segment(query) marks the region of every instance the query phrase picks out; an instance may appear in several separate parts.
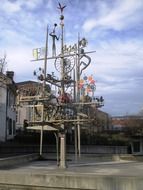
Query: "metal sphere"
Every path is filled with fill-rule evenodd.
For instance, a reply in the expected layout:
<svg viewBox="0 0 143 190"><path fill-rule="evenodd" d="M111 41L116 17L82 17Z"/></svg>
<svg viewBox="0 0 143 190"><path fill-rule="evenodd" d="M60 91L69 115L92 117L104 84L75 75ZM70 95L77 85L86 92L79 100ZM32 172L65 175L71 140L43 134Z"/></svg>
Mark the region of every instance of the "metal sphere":
<svg viewBox="0 0 143 190"><path fill-rule="evenodd" d="M64 18L64 16L62 14L60 17L60 20L63 20Z"/></svg>

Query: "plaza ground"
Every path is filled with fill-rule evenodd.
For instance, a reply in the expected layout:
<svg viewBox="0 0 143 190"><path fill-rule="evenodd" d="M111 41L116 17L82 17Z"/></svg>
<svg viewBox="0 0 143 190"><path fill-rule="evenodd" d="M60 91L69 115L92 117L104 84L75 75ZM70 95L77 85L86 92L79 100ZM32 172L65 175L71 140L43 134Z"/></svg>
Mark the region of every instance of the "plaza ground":
<svg viewBox="0 0 143 190"><path fill-rule="evenodd" d="M87 189L101 190L143 190L143 162L131 159L129 160L125 160L119 159L118 155L112 155L112 159L113 157L115 161L107 159L109 157L98 155L81 155L81 158L76 160L74 159L74 155L68 155L67 168L61 170L57 165L56 160L52 159L52 155L49 159L30 161L24 164L16 165L0 169L0 190L5 189L20 189L32 190L36 189L39 190L44 189L57 190L61 189L68 190L80 189L81 190Z"/></svg>

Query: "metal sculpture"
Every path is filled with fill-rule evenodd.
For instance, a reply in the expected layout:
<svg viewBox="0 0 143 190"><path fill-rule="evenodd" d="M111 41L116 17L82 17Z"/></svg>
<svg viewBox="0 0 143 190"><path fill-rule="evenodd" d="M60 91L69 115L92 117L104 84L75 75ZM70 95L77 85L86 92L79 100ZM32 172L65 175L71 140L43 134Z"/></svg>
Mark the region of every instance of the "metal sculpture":
<svg viewBox="0 0 143 190"><path fill-rule="evenodd" d="M53 57L56 56L56 40L60 40L59 39L55 33L55 30L57 26L56 22L54 25L54 27L53 31L49 34L52 38L52 55Z"/></svg>
<svg viewBox="0 0 143 190"><path fill-rule="evenodd" d="M86 74L83 78L83 79L80 80L79 86L81 93L81 95L89 95L91 92L92 99L94 97L94 93L96 89L95 80L94 80L92 75L90 76L86 76Z"/></svg>
<svg viewBox="0 0 143 190"><path fill-rule="evenodd" d="M69 57L65 57L63 60L64 67L65 71L66 74L72 71L75 65L75 60L73 56ZM58 72L61 72L61 58L59 57L60 58L56 58L54 63L55 67Z"/></svg>
<svg viewBox="0 0 143 190"><path fill-rule="evenodd" d="M91 59L88 55L84 54L83 54L80 59L80 76L82 74L83 70L84 70L90 65L91 61ZM86 62L81 60L85 58L88 60Z"/></svg>
<svg viewBox="0 0 143 190"><path fill-rule="evenodd" d="M62 15L64 9L66 6L67 5L62 6L59 2L58 5L60 6L56 8L60 9Z"/></svg>
<svg viewBox="0 0 143 190"><path fill-rule="evenodd" d="M48 42L48 31L46 36L45 59L40 59L36 55L36 61L40 60L44 60L44 70L40 68L37 73L36 70L34 73L40 81L43 86L42 93L37 95L33 97L21 97L20 102L24 104L28 102L29 109L31 110L31 118L28 122L28 125L32 127L35 126L41 126L40 156L42 153L42 138L43 130L44 126L50 126L54 129L57 130L60 138L60 144L61 148L60 153L60 167L66 167L65 152L65 145L66 141L65 138L66 132L69 127L75 127L75 134L77 129L79 134L74 136L76 140L78 135L78 151L80 155L80 129L79 125L85 123L89 123L95 120L90 115L88 111L93 103L90 97L84 102L80 102L81 89L79 87L80 82L80 78L84 70L89 66L91 62L91 58L87 54L92 52L85 52L84 49L87 45L87 40L84 38L80 39L79 37L77 43L68 47L64 43L64 17L63 12L66 6L63 6L59 3L58 9L60 9L60 16L61 36L60 38L61 42L61 46L60 51L58 56L56 56L56 42L59 38L57 36L55 30L58 24L54 24L53 31L49 34L52 38L52 56L47 58ZM55 68L60 74L59 78L56 78L54 75L47 73L47 61L52 58ZM46 91L46 86L48 83L52 84L58 89L55 96L52 94L52 90L47 92ZM95 85L93 80L90 80L90 88L95 91ZM75 146L77 151L77 143ZM96 102L94 102L95 106L96 108Z"/></svg>

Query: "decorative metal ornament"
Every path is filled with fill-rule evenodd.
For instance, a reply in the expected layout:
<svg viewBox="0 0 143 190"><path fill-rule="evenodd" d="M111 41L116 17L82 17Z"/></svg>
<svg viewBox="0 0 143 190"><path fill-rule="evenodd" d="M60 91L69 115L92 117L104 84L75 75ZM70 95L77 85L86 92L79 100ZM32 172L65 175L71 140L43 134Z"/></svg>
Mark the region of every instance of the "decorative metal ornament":
<svg viewBox="0 0 143 190"><path fill-rule="evenodd" d="M84 54L84 55L81 56L80 61L80 76L82 74L83 70L84 70L88 67L91 62L91 58L88 56ZM86 62L83 60L81 59L86 58Z"/></svg>
<svg viewBox="0 0 143 190"><path fill-rule="evenodd" d="M56 40L60 40L59 39L55 33L55 29L57 26L56 22L54 25L54 27L53 31L49 34L52 38L52 55L53 57L56 56Z"/></svg>
<svg viewBox="0 0 143 190"><path fill-rule="evenodd" d="M33 56L35 60L37 60L43 58L45 54L45 48L43 47L39 48L37 48L33 49Z"/></svg>
<svg viewBox="0 0 143 190"><path fill-rule="evenodd" d="M94 80L92 75L89 76L85 75L84 75L83 79L80 79L79 84L79 88L81 92L82 95L85 95L85 93L90 94L88 93L92 93L92 97L93 95L93 94L96 89L95 80Z"/></svg>
<svg viewBox="0 0 143 190"><path fill-rule="evenodd" d="M63 11L66 6L67 5L62 6L59 2L58 5L60 6L56 8L60 9L61 13L61 15Z"/></svg>
<svg viewBox="0 0 143 190"><path fill-rule="evenodd" d="M73 56L69 56L71 57L66 57L63 59L64 65L64 70L65 74L66 74L72 71L75 65L75 60ZM55 61L54 65L55 65L56 70L59 72L61 72L61 58L56 58Z"/></svg>
<svg viewBox="0 0 143 190"><path fill-rule="evenodd" d="M79 41L79 45L82 47L86 47L88 43L88 41L84 38L83 38Z"/></svg>

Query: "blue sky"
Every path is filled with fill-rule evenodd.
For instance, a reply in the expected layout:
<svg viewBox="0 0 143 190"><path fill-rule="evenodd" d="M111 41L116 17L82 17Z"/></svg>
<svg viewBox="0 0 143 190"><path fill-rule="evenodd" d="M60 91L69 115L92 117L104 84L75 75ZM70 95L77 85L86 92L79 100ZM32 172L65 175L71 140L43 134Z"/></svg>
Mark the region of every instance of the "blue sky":
<svg viewBox="0 0 143 190"><path fill-rule="evenodd" d="M143 1L141 0L63 0L59 2L66 4L67 6L64 12L65 18L65 43L69 44L73 44L77 42L77 35L79 31L81 37L85 37L88 41L87 51L92 50L96 50L96 53L89 55L92 57L92 61L86 72L87 75L93 74L96 84L96 90L95 95L99 96L102 95L105 100L105 107L102 109L112 115L121 115L138 113L143 106L143 91L142 89L143 79ZM31 62L32 56L32 49L39 47L43 47L45 44L45 34L47 23L49 27L52 32L54 22L58 24L57 33L59 36L59 11L57 8L58 0L1 0L0 13L0 56L2 57L4 53L6 53L8 62L6 70L15 70L15 80L16 82L28 80L34 80L33 74L33 70L44 64L41 62ZM53 71L51 66L49 66L49 72Z"/></svg>

